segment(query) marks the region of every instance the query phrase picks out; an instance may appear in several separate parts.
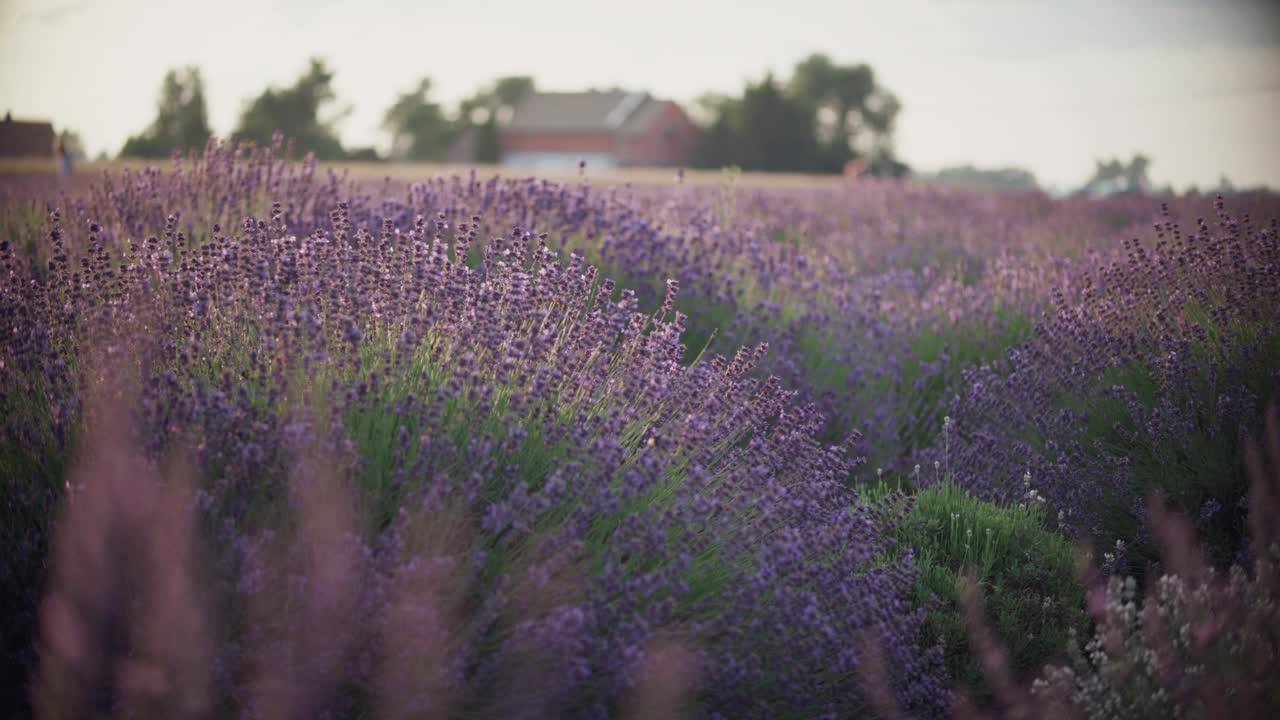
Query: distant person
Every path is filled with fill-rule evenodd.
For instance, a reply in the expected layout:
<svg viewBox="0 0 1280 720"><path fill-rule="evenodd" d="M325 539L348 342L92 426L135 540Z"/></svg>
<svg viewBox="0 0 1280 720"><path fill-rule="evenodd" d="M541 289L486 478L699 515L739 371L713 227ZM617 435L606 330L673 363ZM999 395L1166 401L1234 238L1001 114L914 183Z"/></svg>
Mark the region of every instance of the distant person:
<svg viewBox="0 0 1280 720"><path fill-rule="evenodd" d="M64 137L60 137L57 143L56 150L59 161L59 175L65 177L71 176L73 172L73 157L71 151Z"/></svg>
<svg viewBox="0 0 1280 720"><path fill-rule="evenodd" d="M864 158L858 157L849 160L845 163L843 173L844 179L847 189L853 189L862 175L865 168L866 162Z"/></svg>

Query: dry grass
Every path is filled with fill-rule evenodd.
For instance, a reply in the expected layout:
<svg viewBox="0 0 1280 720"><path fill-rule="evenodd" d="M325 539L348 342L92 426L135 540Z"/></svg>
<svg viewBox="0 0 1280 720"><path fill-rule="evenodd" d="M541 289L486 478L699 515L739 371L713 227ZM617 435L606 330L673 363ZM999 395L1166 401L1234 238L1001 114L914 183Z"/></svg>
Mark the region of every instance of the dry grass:
<svg viewBox="0 0 1280 720"><path fill-rule="evenodd" d="M24 157L20 158L0 157L0 176L27 175L56 175L58 167L57 161L53 158ZM106 168L113 171L127 168L138 169L157 163L134 159L102 162L83 162L75 164L74 169L77 175L96 175Z"/></svg>
<svg viewBox="0 0 1280 720"><path fill-rule="evenodd" d="M321 164L339 171L346 170L355 178L377 180L386 177L400 181L411 181L434 176L466 175L473 167L480 177L487 178L495 175L518 178L534 176L555 181L576 181L578 174L577 170L559 171L536 171L524 168L510 168L497 165L479 165L351 162ZM740 187L811 189L817 188L838 189L844 185L841 176L780 173L747 172L739 175L735 183ZM589 165L585 175L595 185L618 185L657 186L674 184L677 170L671 168L631 168L608 170L593 170ZM0 158L0 175L39 175L56 173L56 162L51 158ZM127 159L104 162L84 162L75 167L76 174L96 175L103 170L139 169L151 165L167 165L167 161L148 161ZM697 185L719 185L725 181L721 170L685 170L685 183Z"/></svg>
<svg viewBox="0 0 1280 720"><path fill-rule="evenodd" d="M465 175L474 167L481 177L498 176L520 178L533 176L558 181L575 181L578 176L577 170L559 171L547 171L505 167L497 165L404 164L389 163L337 163L335 167L349 169L353 176L372 178L390 177L394 180L409 180L436 175ZM605 170L594 170L588 165L586 175L594 184L615 185L669 185L676 181L676 170L672 168L629 168ZM739 186L766 188L839 188L843 182L840 176L772 173L742 173L736 181ZM683 177L686 183L701 185L718 185L724 182L724 173L719 170L686 170Z"/></svg>

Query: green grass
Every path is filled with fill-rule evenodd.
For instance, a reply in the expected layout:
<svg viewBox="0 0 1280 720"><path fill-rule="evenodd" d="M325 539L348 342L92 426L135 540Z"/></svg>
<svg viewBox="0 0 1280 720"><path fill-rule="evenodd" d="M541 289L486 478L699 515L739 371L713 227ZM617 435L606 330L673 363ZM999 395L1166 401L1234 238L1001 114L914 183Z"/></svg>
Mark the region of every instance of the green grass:
<svg viewBox="0 0 1280 720"><path fill-rule="evenodd" d="M917 571L915 603L927 609L926 637L929 644L942 642L947 673L958 683L973 689L980 698L990 693L962 622L959 601L959 582L965 576L975 579L982 594L986 614L998 636L1007 644L1013 671L1029 676L1064 650L1070 628L1084 629L1083 590L1076 576L1076 551L1065 537L1047 528L1040 507L1002 507L979 500L946 480L908 496L912 506L904 520L894 530L895 539L915 555ZM872 502L894 497L887 482L865 488L864 496Z"/></svg>

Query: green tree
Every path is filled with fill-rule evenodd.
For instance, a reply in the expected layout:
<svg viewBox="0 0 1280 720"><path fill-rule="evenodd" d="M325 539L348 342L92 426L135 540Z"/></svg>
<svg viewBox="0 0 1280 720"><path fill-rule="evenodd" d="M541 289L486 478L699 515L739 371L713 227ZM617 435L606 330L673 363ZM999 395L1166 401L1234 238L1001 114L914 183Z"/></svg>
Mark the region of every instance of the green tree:
<svg viewBox="0 0 1280 720"><path fill-rule="evenodd" d="M192 66L176 70L170 70L164 75L155 119L145 131L128 139L121 151L121 156L140 157L166 157L175 151L183 152L203 147L212 134L208 124L203 82L199 68Z"/></svg>
<svg viewBox="0 0 1280 720"><path fill-rule="evenodd" d="M704 125L694 152L692 163L695 167L708 168L726 167L740 161L744 154L740 148L743 138L737 122L737 99L721 94L708 93L696 101L697 114L704 119Z"/></svg>
<svg viewBox="0 0 1280 720"><path fill-rule="evenodd" d="M822 152L822 169L833 171L841 169L846 161L855 157L868 157L867 172L878 175L900 175L906 168L894 158L892 137L895 121L901 106L895 95L877 83L873 70L867 64L837 65L823 54L814 54L797 64L788 87L789 94L812 113Z"/></svg>
<svg viewBox="0 0 1280 720"><path fill-rule="evenodd" d="M1124 178L1127 185L1132 191L1145 192L1152 186L1148 176L1150 161L1148 157L1140 153L1132 158L1124 173Z"/></svg>
<svg viewBox="0 0 1280 720"><path fill-rule="evenodd" d="M1083 194L1097 195L1145 193L1150 192L1151 184L1148 175L1151 160L1143 154L1137 152L1127 164L1115 158L1105 161L1095 161L1095 173L1079 192Z"/></svg>
<svg viewBox="0 0 1280 720"><path fill-rule="evenodd" d="M490 113L483 124L473 128L475 135L472 158L474 162L486 164L496 164L500 162L502 153L500 133L496 113Z"/></svg>
<svg viewBox="0 0 1280 720"><path fill-rule="evenodd" d="M797 64L788 83L781 85L770 74L757 84L748 84L740 98L709 96L700 102L709 117L694 162L701 167L737 165L746 170L814 172L841 172L847 161L858 156L867 159L866 170L872 174L900 176L909 169L894 157L892 140L895 118L902 107L892 93L877 84L871 68L863 64L839 66L823 55L812 55Z"/></svg>
<svg viewBox="0 0 1280 720"><path fill-rule="evenodd" d="M382 127L392 135L392 159L419 161L439 161L444 159L457 133L456 125L448 119L439 105L430 101L429 96L432 81L424 76L419 82L416 88L400 96L385 114Z"/></svg>
<svg viewBox="0 0 1280 720"><path fill-rule="evenodd" d="M247 104L234 135L238 139L251 140L261 145L269 145L275 132L279 131L292 140L298 152L314 152L319 160L335 160L344 158L345 154L337 135L335 125L349 113L349 108L323 119L320 113L337 99L332 87L334 72L328 68L322 59L312 58L308 69L292 86L280 89L269 88Z"/></svg>
<svg viewBox="0 0 1280 720"><path fill-rule="evenodd" d="M744 156L738 149L741 134L733 123L731 110L725 109L718 114L709 126L703 129L693 156L693 166L707 168L727 167Z"/></svg>
<svg viewBox="0 0 1280 720"><path fill-rule="evenodd" d="M1027 170L1016 167L988 168L977 168L971 165L960 165L943 168L935 174L920 176L923 180L937 185L972 190L984 190L1014 192L1038 192L1040 187L1033 173Z"/></svg>
<svg viewBox="0 0 1280 720"><path fill-rule="evenodd" d="M740 165L743 170L786 171L811 171L820 168L818 140L813 128L813 119L807 108L784 93L770 73L762 81L756 85L748 85L737 108L739 127L743 138L748 141L738 150L742 155Z"/></svg>
<svg viewBox="0 0 1280 720"><path fill-rule="evenodd" d="M474 138L472 146L472 160L479 163L496 163L501 161L501 149L500 126L503 116L511 113L523 97L535 90L534 78L527 76L505 76L497 79L490 85L482 88L459 104L458 119L460 133L468 133Z"/></svg>
<svg viewBox="0 0 1280 720"><path fill-rule="evenodd" d="M460 115L463 121L470 121L474 111L483 109L496 114L503 108L513 108L527 94L535 90L534 78L527 76L502 76L470 97L460 103Z"/></svg>
<svg viewBox="0 0 1280 720"><path fill-rule="evenodd" d="M908 176L912 170L907 164L898 159L891 149L876 148L869 155L869 160L865 168L865 173L873 177L890 178L900 178Z"/></svg>
<svg viewBox="0 0 1280 720"><path fill-rule="evenodd" d="M820 170L821 154L811 114L807 108L787 95L770 73L758 83L747 85L741 98L707 97L702 102L714 118L703 132L693 163L701 167L721 167L735 165L746 171L807 172Z"/></svg>

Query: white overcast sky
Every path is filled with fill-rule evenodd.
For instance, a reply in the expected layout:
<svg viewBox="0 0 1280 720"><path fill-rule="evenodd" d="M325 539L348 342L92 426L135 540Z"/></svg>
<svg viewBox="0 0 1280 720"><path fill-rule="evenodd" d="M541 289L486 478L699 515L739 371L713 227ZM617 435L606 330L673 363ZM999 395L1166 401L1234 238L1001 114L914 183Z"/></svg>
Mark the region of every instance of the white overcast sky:
<svg viewBox="0 0 1280 720"><path fill-rule="evenodd" d="M733 92L770 70L784 77L797 60L817 50L840 62L867 62L903 103L896 140L900 156L920 170L967 162L982 166L1021 165L1058 188L1079 185L1090 175L1094 159L1143 151L1153 159L1152 178L1161 183L1213 185L1224 172L1238 185L1264 183L1280 188L1280 4L1272 0L1102 0L1048 1L788 0L369 0L357 3L315 0L0 0L0 108L20 118L44 118L80 132L91 153L118 150L127 136L151 122L162 75L170 67L195 63L203 70L214 132L229 133L245 101L268 85L289 85L315 54L330 61L339 99L354 109L340 127L346 145L387 145L378 125L385 108L423 74L434 79L436 100L451 104L499 74L530 74L542 88L568 90L616 84L687 102L708 91Z"/></svg>

